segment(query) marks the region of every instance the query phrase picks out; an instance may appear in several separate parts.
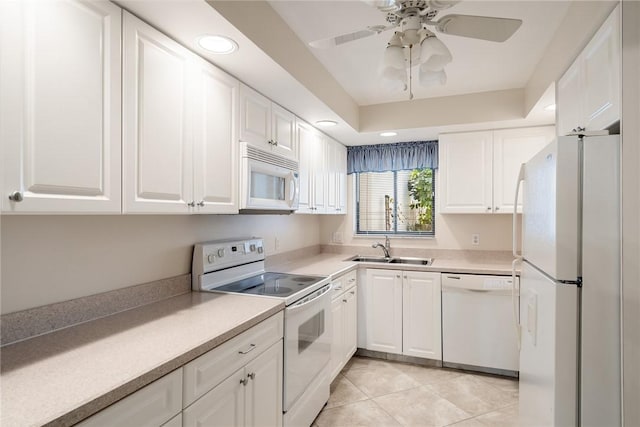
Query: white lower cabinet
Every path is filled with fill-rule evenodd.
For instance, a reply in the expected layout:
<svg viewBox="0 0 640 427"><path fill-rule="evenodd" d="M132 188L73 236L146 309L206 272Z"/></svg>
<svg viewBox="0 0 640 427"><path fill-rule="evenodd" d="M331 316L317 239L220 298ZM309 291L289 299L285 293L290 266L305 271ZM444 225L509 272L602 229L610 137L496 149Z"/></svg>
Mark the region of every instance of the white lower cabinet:
<svg viewBox="0 0 640 427"><path fill-rule="evenodd" d="M178 369L170 373L85 420L78 425L82 427L117 426L142 426L156 427L164 424L171 425L175 416L179 415L182 408L182 370Z"/></svg>
<svg viewBox="0 0 640 427"><path fill-rule="evenodd" d="M367 269L365 283L360 287L366 291L362 318L366 319L365 348L369 350L433 359L441 359L441 314L440 273L395 270Z"/></svg>
<svg viewBox="0 0 640 427"><path fill-rule="evenodd" d="M331 355L329 372L331 382L335 378L355 352L357 348L357 293L356 270L333 280L334 293L332 297L332 321L333 327Z"/></svg>
<svg viewBox="0 0 640 427"><path fill-rule="evenodd" d="M183 427L212 426L275 426L282 425L282 368L283 354L282 339L265 351L244 367L238 370L183 411ZM225 366L218 366L223 370Z"/></svg>

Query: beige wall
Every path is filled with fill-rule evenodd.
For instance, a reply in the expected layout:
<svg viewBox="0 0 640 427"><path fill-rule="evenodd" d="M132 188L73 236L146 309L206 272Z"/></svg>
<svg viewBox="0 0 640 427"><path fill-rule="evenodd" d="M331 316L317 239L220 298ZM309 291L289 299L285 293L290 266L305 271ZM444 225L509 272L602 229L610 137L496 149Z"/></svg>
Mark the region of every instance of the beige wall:
<svg viewBox="0 0 640 427"><path fill-rule="evenodd" d="M435 239L423 238L391 238L392 247L454 249L501 250L511 250L512 243L511 226L511 215L475 214L438 215L436 217L436 235ZM376 241L381 241L380 237L354 237L354 219L352 214L337 216L325 216L321 219L320 234L320 240L322 244L333 244L332 237L334 232L342 232L343 245L354 245L369 246ZM353 175L349 175L348 182L348 212L354 212L353 193ZM471 235L474 233L480 234L480 244L476 246L471 244ZM438 205L438 195L436 191L436 205Z"/></svg>
<svg viewBox="0 0 640 427"><path fill-rule="evenodd" d="M318 216L286 215L212 215L174 216L139 216L3 216L0 223L1 249L1 310L2 314L108 291L190 272L193 243L201 241L242 236L263 236L268 255L319 244L319 220ZM274 248L276 237L279 241L278 249Z"/></svg>

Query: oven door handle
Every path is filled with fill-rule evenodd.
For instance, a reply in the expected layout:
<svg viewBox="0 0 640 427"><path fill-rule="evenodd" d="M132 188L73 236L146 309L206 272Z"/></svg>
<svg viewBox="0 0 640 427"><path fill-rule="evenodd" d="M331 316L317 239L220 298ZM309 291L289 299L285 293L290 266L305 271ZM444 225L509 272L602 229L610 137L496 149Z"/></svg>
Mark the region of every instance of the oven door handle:
<svg viewBox="0 0 640 427"><path fill-rule="evenodd" d="M304 299L301 301L287 308L290 312L294 312L298 311L302 309L308 305L313 303L316 301L332 289L332 284L328 284L319 291L315 291L318 293L314 297L308 300Z"/></svg>

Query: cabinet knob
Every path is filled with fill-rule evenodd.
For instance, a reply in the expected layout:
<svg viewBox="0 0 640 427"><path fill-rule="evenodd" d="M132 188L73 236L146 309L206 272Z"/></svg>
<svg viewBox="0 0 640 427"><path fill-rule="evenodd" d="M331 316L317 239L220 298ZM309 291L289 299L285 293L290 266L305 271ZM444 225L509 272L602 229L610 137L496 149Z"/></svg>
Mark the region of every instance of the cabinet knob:
<svg viewBox="0 0 640 427"><path fill-rule="evenodd" d="M492 208L489 206L487 207L487 211L491 211Z"/></svg>
<svg viewBox="0 0 640 427"><path fill-rule="evenodd" d="M278 144L277 140L274 140L273 143L274 146L278 146Z"/></svg>
<svg viewBox="0 0 640 427"><path fill-rule="evenodd" d="M499 209L499 207L495 207L495 211L498 211Z"/></svg>
<svg viewBox="0 0 640 427"><path fill-rule="evenodd" d="M195 207L195 201L190 201L190 202L186 204L190 207Z"/></svg>
<svg viewBox="0 0 640 427"><path fill-rule="evenodd" d="M407 276L405 274L404 278L407 279Z"/></svg>
<svg viewBox="0 0 640 427"><path fill-rule="evenodd" d="M247 378L243 378L241 379L240 380L240 384L243 384L241 385L246 386L248 384L248 380Z"/></svg>
<svg viewBox="0 0 640 427"><path fill-rule="evenodd" d="M355 291L351 291L350 294L355 295Z"/></svg>
<svg viewBox="0 0 640 427"><path fill-rule="evenodd" d="M16 202L20 202L23 200L23 196L21 192L19 191L14 191L8 196L9 200Z"/></svg>
<svg viewBox="0 0 640 427"><path fill-rule="evenodd" d="M401 277L398 273L398 275L396 275L396 278L400 278Z"/></svg>
<svg viewBox="0 0 640 427"><path fill-rule="evenodd" d="M345 299L341 300L345 303L348 301Z"/></svg>
<svg viewBox="0 0 640 427"><path fill-rule="evenodd" d="M204 200L202 200L196 204L199 205L197 206L204 207L205 205L205 204Z"/></svg>
<svg viewBox="0 0 640 427"><path fill-rule="evenodd" d="M252 380L254 380L256 375L254 372L252 372L248 374L247 377Z"/></svg>

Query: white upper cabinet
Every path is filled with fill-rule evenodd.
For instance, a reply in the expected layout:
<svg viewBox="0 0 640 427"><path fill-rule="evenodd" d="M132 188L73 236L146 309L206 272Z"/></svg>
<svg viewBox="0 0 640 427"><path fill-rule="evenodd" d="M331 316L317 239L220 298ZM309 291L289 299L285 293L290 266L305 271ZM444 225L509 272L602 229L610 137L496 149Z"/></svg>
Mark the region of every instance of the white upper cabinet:
<svg viewBox="0 0 640 427"><path fill-rule="evenodd" d="M439 181L440 213L483 213L492 211L492 131L452 134L444 134L439 137Z"/></svg>
<svg viewBox="0 0 640 427"><path fill-rule="evenodd" d="M240 93L240 134L239 139L264 150L272 152L294 160L298 160L298 143L296 135L295 115L284 109L249 87L241 84Z"/></svg>
<svg viewBox="0 0 640 427"><path fill-rule="evenodd" d="M237 126L239 82L132 15L124 12L124 68L123 213L238 213L237 164Z"/></svg>
<svg viewBox="0 0 640 427"><path fill-rule="evenodd" d="M299 142L300 152L300 192L298 213L323 213L327 212L327 169L328 143L326 137L310 125L298 120L296 123L297 138Z"/></svg>
<svg viewBox="0 0 640 427"><path fill-rule="evenodd" d="M441 135L439 141L439 185L440 213L513 213L513 206L516 184L521 164L525 163L546 145L552 141L555 136L554 126L523 128ZM518 210L521 211L520 198Z"/></svg>
<svg viewBox="0 0 640 427"><path fill-rule="evenodd" d="M602 130L620 119L621 62L620 21L620 6L618 5L597 32L572 65L558 82L556 96L557 100L558 134L563 135L571 132L579 127L588 130Z"/></svg>
<svg viewBox="0 0 640 427"><path fill-rule="evenodd" d="M516 183L521 164L525 163L555 138L555 130L554 126L517 129L494 130L493 141L493 213L513 213L513 207ZM519 193L518 206L518 212L522 211L522 195Z"/></svg>
<svg viewBox="0 0 640 427"><path fill-rule="evenodd" d="M105 1L0 1L0 135L2 150L2 187L1 206L4 213L120 213L121 113L121 9L112 3Z"/></svg>
<svg viewBox="0 0 640 427"><path fill-rule="evenodd" d="M194 186L194 199L197 213L238 213L238 173L237 124L239 81L223 72L204 60L197 60L195 69L194 124L194 154L193 158Z"/></svg>
<svg viewBox="0 0 640 427"><path fill-rule="evenodd" d="M327 156L326 163L327 187L326 191L327 195L327 200L326 213L346 214L346 189L347 151L346 147L334 140L326 138L327 147L326 156Z"/></svg>
<svg viewBox="0 0 640 427"><path fill-rule="evenodd" d="M124 58L123 91L124 97L123 184L124 194L123 209L124 213L143 212L188 213L190 208L189 204L192 200L192 129L188 109L189 87L189 71L192 54L183 47L129 13L124 12Z"/></svg>

